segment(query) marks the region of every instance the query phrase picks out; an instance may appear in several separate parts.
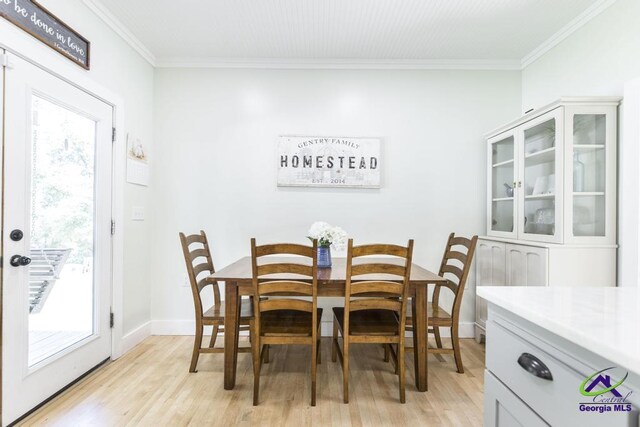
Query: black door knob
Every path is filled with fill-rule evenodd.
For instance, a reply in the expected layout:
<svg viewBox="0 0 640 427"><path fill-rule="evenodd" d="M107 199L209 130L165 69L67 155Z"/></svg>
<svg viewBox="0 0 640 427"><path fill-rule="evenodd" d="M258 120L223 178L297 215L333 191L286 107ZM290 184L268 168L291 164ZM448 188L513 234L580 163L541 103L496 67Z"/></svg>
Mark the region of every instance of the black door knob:
<svg viewBox="0 0 640 427"><path fill-rule="evenodd" d="M15 229L11 231L10 236L11 240L16 242L22 240L23 236L23 234L22 230L16 229Z"/></svg>
<svg viewBox="0 0 640 427"><path fill-rule="evenodd" d="M19 255L15 255L10 258L10 264L15 267L24 266L28 266L31 262L31 258L24 256Z"/></svg>

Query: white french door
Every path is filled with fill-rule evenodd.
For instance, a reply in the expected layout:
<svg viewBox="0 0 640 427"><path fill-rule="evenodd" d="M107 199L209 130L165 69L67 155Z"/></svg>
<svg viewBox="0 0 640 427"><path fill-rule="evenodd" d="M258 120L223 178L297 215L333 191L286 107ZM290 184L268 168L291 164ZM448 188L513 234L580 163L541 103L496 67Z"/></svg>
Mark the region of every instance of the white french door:
<svg viewBox="0 0 640 427"><path fill-rule="evenodd" d="M109 357L111 353L110 306L111 302L111 231L112 133L113 110L110 105L24 60L12 54L9 67L4 67L4 167L2 271L2 425L12 422Z"/></svg>

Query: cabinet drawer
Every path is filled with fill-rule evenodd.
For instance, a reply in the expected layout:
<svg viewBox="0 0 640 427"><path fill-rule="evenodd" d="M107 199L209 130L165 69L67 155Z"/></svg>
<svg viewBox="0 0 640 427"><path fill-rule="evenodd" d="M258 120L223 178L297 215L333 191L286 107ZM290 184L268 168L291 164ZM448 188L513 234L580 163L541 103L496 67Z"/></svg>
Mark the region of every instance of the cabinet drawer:
<svg viewBox="0 0 640 427"><path fill-rule="evenodd" d="M637 423L637 412L614 412L612 407L610 412L580 412L580 404L593 401L591 397L584 397L579 390L580 385L585 379L585 375L579 373L544 351L494 321L488 321L487 326L487 339L486 368L493 374L545 421L554 426L578 425L602 427L604 421L610 426L631 426ZM550 375L548 380L528 372L518 361L524 355L521 363L527 366L543 364ZM589 405L608 409L609 405Z"/></svg>
<svg viewBox="0 0 640 427"><path fill-rule="evenodd" d="M484 421L484 427L544 427L549 426L536 413L506 387L489 371L485 369L484 384L484 400L485 404Z"/></svg>

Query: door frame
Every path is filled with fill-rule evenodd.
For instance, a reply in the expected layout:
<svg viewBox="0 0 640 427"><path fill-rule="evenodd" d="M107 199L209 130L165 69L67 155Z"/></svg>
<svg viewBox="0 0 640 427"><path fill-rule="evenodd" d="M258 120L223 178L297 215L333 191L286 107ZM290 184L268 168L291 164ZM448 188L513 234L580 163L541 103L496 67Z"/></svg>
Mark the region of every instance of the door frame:
<svg viewBox="0 0 640 427"><path fill-rule="evenodd" d="M113 107L113 125L116 129L115 140L113 144L112 187L112 217L116 224L115 232L112 236L112 298L111 305L114 316L114 325L112 329L111 358L116 359L123 354L123 328L124 230L124 201L126 145L124 102L121 97L91 79L90 71L81 69L24 32L6 22L0 21L0 50L5 50L9 55L9 69L11 65L10 60L11 54L19 57L71 85L93 96ZM4 227L3 221L3 195L0 199L0 211L1 215L0 227ZM0 188L4 188L4 170L0 177ZM0 115L0 124L4 130L4 117ZM0 304L0 326L2 317L2 304ZM2 370L2 362L0 354L0 381ZM0 346L2 343L2 331L0 327ZM4 131L2 135L2 146L4 150ZM2 284L0 280L0 301L2 293ZM0 279L2 276L2 268L0 264Z"/></svg>

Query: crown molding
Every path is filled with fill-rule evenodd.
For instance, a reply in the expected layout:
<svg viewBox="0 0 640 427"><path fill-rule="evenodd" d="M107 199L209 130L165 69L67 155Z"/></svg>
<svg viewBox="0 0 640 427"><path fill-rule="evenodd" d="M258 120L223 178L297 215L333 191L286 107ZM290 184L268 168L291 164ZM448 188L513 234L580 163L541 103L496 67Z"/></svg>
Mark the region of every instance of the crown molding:
<svg viewBox="0 0 640 427"><path fill-rule="evenodd" d="M158 58L116 17L102 4L101 0L82 0L84 4L106 23L109 27L154 67L159 68L240 68L263 69L316 69L415 70L522 70L537 60L616 2L618 0L599 0L526 55L520 60L505 59L501 60L456 59L448 60L362 59L297 59L275 58L214 58L192 57L164 57Z"/></svg>
<svg viewBox="0 0 640 427"><path fill-rule="evenodd" d="M616 2L618 0L599 0L567 24L548 39L522 58L521 65L521 70L534 62L593 19Z"/></svg>
<svg viewBox="0 0 640 427"><path fill-rule="evenodd" d="M154 54L116 17L98 0L83 0L84 4L100 18L117 34L149 63L154 67L156 66L156 59Z"/></svg>
<svg viewBox="0 0 640 427"><path fill-rule="evenodd" d="M243 58L191 58L168 57L164 58L157 58L156 68L242 68L265 69L325 69L406 70L521 70L521 65L519 60L399 60L313 59Z"/></svg>

